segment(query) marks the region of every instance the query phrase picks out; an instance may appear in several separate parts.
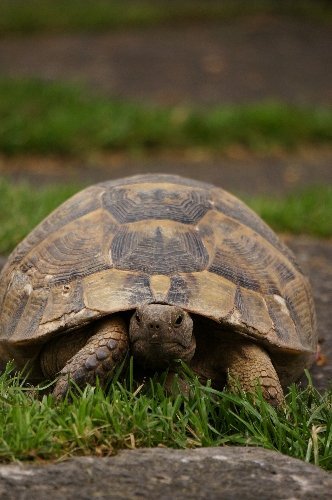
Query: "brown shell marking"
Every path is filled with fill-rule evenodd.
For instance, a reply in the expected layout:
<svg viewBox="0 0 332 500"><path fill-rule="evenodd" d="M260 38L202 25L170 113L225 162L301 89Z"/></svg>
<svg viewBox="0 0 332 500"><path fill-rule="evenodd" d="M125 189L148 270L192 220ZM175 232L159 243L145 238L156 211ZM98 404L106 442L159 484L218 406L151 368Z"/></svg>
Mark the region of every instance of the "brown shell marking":
<svg viewBox="0 0 332 500"><path fill-rule="evenodd" d="M259 218L236 198L222 190L209 185L176 177L157 175L132 178L100 184L83 191L62 205L32 232L15 250L1 276L0 294L1 338L20 343L43 337L61 329L70 328L115 311L133 309L140 304L150 302L164 302L179 305L190 311L222 322L273 345L292 351L313 351L316 344L313 305L309 287L291 253Z"/></svg>

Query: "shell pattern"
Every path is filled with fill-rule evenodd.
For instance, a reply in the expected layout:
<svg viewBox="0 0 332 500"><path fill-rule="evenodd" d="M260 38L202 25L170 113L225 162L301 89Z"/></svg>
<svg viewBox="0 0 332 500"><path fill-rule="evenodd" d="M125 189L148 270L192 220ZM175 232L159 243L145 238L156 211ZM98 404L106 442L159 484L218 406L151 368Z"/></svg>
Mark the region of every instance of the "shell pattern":
<svg viewBox="0 0 332 500"><path fill-rule="evenodd" d="M315 351L317 341L313 303L309 286L290 251L264 222L242 202L224 190L208 184L168 175L143 175L98 184L83 190L63 204L34 229L13 252L1 274L0 285L0 344L18 348L43 341L55 333L76 327L111 313L133 309L143 303L157 302L177 305L192 313L198 314L263 341L276 349L298 353Z"/></svg>

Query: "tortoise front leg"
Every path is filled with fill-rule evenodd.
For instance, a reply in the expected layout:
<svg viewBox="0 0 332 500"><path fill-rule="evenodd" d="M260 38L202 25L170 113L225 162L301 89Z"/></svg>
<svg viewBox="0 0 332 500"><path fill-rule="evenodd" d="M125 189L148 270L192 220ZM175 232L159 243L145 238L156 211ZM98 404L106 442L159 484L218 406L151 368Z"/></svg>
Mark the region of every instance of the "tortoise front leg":
<svg viewBox="0 0 332 500"><path fill-rule="evenodd" d="M261 386L264 398L273 406L280 406L284 400L283 391L276 371L267 352L263 348L256 344L248 342L248 343L235 343L229 346L227 350L227 356L228 380L227 387L236 392L238 385L246 392L254 392L257 385Z"/></svg>
<svg viewBox="0 0 332 500"><path fill-rule="evenodd" d="M79 387L83 387L88 383L94 386L97 376L102 386L106 383L114 370L124 359L128 350L128 334L127 327L123 319L118 316L110 317L98 322L98 328L81 349L73 356L69 360L61 370L53 392L54 396L58 399L63 398L68 391L69 379L73 380Z"/></svg>

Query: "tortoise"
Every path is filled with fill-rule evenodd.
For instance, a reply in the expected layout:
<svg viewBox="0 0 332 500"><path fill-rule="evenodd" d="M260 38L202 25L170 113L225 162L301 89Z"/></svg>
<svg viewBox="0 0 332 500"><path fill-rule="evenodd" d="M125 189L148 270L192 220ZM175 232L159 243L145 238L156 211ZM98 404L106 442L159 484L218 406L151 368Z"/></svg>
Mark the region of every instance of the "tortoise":
<svg viewBox="0 0 332 500"><path fill-rule="evenodd" d="M99 379L102 385L109 380L114 369L130 354L141 368L147 372L168 369L170 374L175 374L181 359L203 380L210 379L215 387L241 388L252 392L259 382L265 399L277 407L283 402L283 388L299 377L305 367L309 367L314 359L317 343L314 306L309 285L291 251L263 221L239 199L219 187L173 175L147 174L99 183L85 189L65 202L36 227L16 248L10 256L0 277L0 358L2 362L13 359L19 369L29 364L32 379L56 379L54 393L57 398L65 397L70 378L82 387Z"/></svg>

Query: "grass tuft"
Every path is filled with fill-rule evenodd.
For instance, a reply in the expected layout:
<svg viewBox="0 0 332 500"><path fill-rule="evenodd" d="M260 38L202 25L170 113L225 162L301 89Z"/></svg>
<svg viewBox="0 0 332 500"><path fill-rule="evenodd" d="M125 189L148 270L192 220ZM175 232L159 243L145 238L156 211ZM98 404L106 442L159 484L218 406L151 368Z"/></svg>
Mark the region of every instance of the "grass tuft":
<svg viewBox="0 0 332 500"><path fill-rule="evenodd" d="M17 376L10 375L10 367L0 376L0 459L4 461L42 459L62 459L75 455L95 454L99 456L112 454L121 448L149 447L161 445L176 448L228 445L262 446L316 464L328 470L332 469L332 390L320 394L310 385L305 389L300 389L293 385L290 389L285 407L277 411L265 402L259 391L255 396L231 394L200 385L196 377L187 374L186 379L190 386L190 394L187 398L181 394L171 397L164 390L165 375L156 376L138 385L128 376L122 384L116 379L104 393L100 387L93 388L89 386L78 394L73 392L68 400L56 404L51 395L38 395L38 390L28 386Z"/></svg>
<svg viewBox="0 0 332 500"><path fill-rule="evenodd" d="M189 107L164 108L155 106L116 101L93 95L77 86L33 80L0 80L0 151L6 154L31 153L84 154L96 150L123 150L178 149L191 146L198 146L221 150L235 144L242 145L253 150L265 150L272 147L293 148L301 144L322 144L330 142L332 138L332 111L328 109L299 107L278 102L267 102L243 105L230 105L204 109Z"/></svg>

